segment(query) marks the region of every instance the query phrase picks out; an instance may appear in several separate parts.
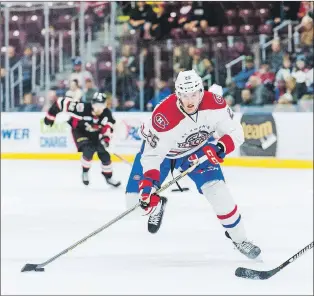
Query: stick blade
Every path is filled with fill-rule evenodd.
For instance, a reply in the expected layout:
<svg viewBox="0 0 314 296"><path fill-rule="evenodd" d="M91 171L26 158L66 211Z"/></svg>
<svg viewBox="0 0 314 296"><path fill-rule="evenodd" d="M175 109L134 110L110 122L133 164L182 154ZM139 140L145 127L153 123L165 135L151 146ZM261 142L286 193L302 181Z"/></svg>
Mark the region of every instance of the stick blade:
<svg viewBox="0 0 314 296"><path fill-rule="evenodd" d="M235 275L238 277L250 279L257 280L264 280L269 278L276 273L272 271L259 271L245 268L241 267L238 267L235 272Z"/></svg>
<svg viewBox="0 0 314 296"><path fill-rule="evenodd" d="M36 272L43 272L44 270L44 268L43 267L39 267L40 264L28 264L28 263L22 268L21 272L35 271Z"/></svg>
<svg viewBox="0 0 314 296"><path fill-rule="evenodd" d="M175 188L170 191L174 192L181 192L181 190L177 188ZM187 187L184 187L182 188L181 188L184 193L184 191L188 191L191 190Z"/></svg>

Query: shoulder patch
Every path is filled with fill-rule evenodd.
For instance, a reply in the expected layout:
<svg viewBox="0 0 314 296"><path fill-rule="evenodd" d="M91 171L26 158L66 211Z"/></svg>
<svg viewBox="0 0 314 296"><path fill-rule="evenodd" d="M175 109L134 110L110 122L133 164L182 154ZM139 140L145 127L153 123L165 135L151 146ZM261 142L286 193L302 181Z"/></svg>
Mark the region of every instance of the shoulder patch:
<svg viewBox="0 0 314 296"><path fill-rule="evenodd" d="M161 129L165 129L169 124L169 122L165 116L161 113L156 113L158 114L155 114L153 118L154 124L160 128Z"/></svg>
<svg viewBox="0 0 314 296"><path fill-rule="evenodd" d="M225 99L223 97L213 93L206 91L204 92L204 96L200 105L199 108L200 112L202 110L210 110L221 109L225 108L227 104L226 103Z"/></svg>
<svg viewBox="0 0 314 296"><path fill-rule="evenodd" d="M215 100L217 104L223 104L224 102L224 98L222 96L215 94L213 94L214 100Z"/></svg>
<svg viewBox="0 0 314 296"><path fill-rule="evenodd" d="M180 121L185 118L185 117L179 109L178 110L177 103L177 99L175 94L172 94L166 99L157 106L153 112L152 117L152 125L154 129L158 132L165 132L170 130L177 126Z"/></svg>

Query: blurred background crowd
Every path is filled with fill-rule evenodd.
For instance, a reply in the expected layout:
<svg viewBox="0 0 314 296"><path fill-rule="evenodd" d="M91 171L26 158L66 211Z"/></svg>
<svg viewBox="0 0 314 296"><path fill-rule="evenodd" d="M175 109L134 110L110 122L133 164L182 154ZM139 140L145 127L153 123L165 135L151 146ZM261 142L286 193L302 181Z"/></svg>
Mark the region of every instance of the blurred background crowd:
<svg viewBox="0 0 314 296"><path fill-rule="evenodd" d="M261 107L273 111L313 111L313 35L313 2L308 1L296 2L254 2L250 1L232 2L171 1L167 2L118 1L114 2L55 2L1 3L0 28L1 68L1 107L3 111L46 111L57 97L67 95L78 101L89 102L96 90L107 92L110 105L115 111L150 111L163 99L174 91L174 82L179 70L195 69L202 78L206 89L214 83L221 85L228 104L237 111L247 108Z"/></svg>

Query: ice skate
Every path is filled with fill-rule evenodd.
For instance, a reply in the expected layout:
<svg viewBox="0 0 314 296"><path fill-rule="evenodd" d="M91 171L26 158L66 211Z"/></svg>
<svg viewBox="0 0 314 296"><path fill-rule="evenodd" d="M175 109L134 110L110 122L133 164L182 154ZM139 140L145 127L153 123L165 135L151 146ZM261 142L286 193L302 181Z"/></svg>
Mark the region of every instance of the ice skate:
<svg viewBox="0 0 314 296"><path fill-rule="evenodd" d="M119 187L121 184L121 182L116 180L115 179L111 177L112 178L105 177L107 184L108 184L115 187Z"/></svg>
<svg viewBox="0 0 314 296"><path fill-rule="evenodd" d="M253 242L248 241L244 241L240 243L237 243L233 241L233 243L238 250L248 258L251 259L255 259L260 255L261 251L261 249L257 246L252 243ZM226 237L232 240L228 232L226 231L225 233Z"/></svg>
<svg viewBox="0 0 314 296"><path fill-rule="evenodd" d="M160 197L160 201L156 207L156 208L152 214L150 216L148 220L148 231L151 233L156 233L159 229L161 225L165 208L167 202L167 198L163 197Z"/></svg>
<svg viewBox="0 0 314 296"><path fill-rule="evenodd" d="M82 175L82 180L83 184L87 186L88 184L89 186L89 177L88 172L83 172Z"/></svg>

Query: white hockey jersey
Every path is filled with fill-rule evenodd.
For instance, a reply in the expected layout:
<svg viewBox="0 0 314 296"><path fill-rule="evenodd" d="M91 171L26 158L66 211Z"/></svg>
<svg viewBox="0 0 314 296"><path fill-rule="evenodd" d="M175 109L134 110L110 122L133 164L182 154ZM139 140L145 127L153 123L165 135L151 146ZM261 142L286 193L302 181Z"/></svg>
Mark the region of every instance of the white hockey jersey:
<svg viewBox="0 0 314 296"><path fill-rule="evenodd" d="M175 94L171 95L167 98L155 108L149 121L142 125L140 133L146 143L141 159L144 175L152 177L158 180L159 178L160 165L165 158L176 159L191 154L203 146L214 133L218 135L218 141L224 145L226 154L230 153L237 147L243 143L244 137L242 126L238 121L233 120L234 115L231 109L227 105L225 100L220 96L205 90L202 101L196 114L192 115L188 115L182 110Z"/></svg>

